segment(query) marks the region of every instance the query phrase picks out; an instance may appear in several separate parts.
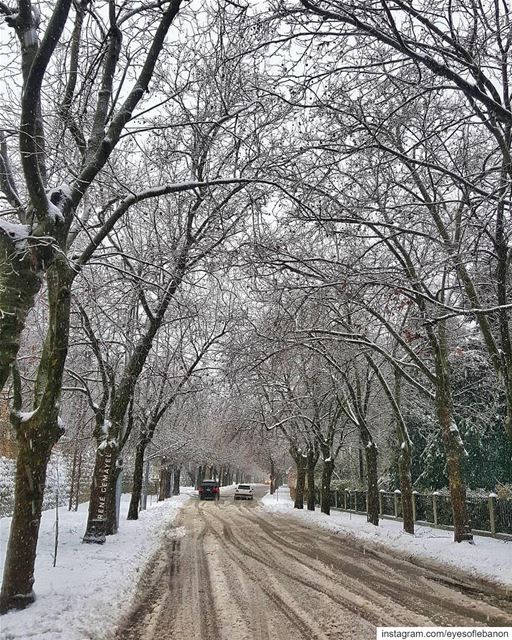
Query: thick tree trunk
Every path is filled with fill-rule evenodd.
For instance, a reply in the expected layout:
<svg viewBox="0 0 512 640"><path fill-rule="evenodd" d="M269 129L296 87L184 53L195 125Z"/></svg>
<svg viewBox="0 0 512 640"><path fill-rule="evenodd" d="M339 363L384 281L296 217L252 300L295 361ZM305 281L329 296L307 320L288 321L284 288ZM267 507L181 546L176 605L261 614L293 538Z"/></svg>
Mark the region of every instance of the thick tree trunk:
<svg viewBox="0 0 512 640"><path fill-rule="evenodd" d="M14 413L11 420L17 435L18 450L15 489L15 505L7 549L0 603L0 609L5 611L11 608L23 608L34 599L33 590L35 558L47 468L52 448L62 434L58 421L58 415L64 370L68 346L70 310L70 290L73 274L62 256L47 271L49 312L48 327L37 373L34 394L34 412L30 418L22 419L19 414ZM14 401L15 410L21 410L21 384L18 375L13 375Z"/></svg>
<svg viewBox="0 0 512 640"><path fill-rule="evenodd" d="M172 493L173 485L173 469L171 468L167 468L166 473L165 493L165 497L166 499L171 497Z"/></svg>
<svg viewBox="0 0 512 640"><path fill-rule="evenodd" d="M139 508L141 500L143 482L144 468L144 457L146 445L145 441L139 441L136 448L135 462L134 467L132 492L130 502L127 518L129 520L138 520Z"/></svg>
<svg viewBox="0 0 512 640"><path fill-rule="evenodd" d="M361 448L359 448L358 451L358 458L359 480L362 486L363 482L364 484L365 473L363 452Z"/></svg>
<svg viewBox="0 0 512 640"><path fill-rule="evenodd" d="M160 472L159 484L159 488L158 501L164 501L166 497L168 470L166 467L162 466Z"/></svg>
<svg viewBox="0 0 512 640"><path fill-rule="evenodd" d="M465 452L462 440L454 419L452 394L450 380L450 370L447 353L444 327L441 323L438 328L440 337L438 346L435 352L436 358L436 380L435 397L437 417L441 428L443 445L446 458L453 517L454 535L455 542L460 542L466 540L473 541L466 499L466 488L462 468L462 463Z"/></svg>
<svg viewBox="0 0 512 640"><path fill-rule="evenodd" d="M18 447L15 482L15 499L3 576L2 590L0 596L0 612L3 613L10 609L22 609L35 600L33 590L35 561L47 467L53 445L56 440L47 438L45 432L34 422L34 428L24 424L23 430L18 436Z"/></svg>
<svg viewBox="0 0 512 640"><path fill-rule="evenodd" d="M306 474L306 469L307 459L302 450L292 445L290 448L290 453L295 462L297 475L295 495L294 508L299 509L303 509L304 503L304 498Z"/></svg>
<svg viewBox="0 0 512 640"><path fill-rule="evenodd" d="M460 434L456 426L451 408L451 390L445 388L436 391L437 416L442 430L442 437L447 464L448 477L452 508L454 532L454 542L460 542L466 540L473 541L466 499L466 487L462 470L462 464L464 453L464 449Z"/></svg>
<svg viewBox="0 0 512 640"><path fill-rule="evenodd" d="M306 476L306 469L304 464L301 462L297 464L297 473L296 492L295 497L294 508L299 509L303 509L304 503L305 480Z"/></svg>
<svg viewBox="0 0 512 640"><path fill-rule="evenodd" d="M307 477L307 508L310 512L315 510L315 469L319 456L319 452L313 447L309 447L307 455L307 469L306 473Z"/></svg>
<svg viewBox="0 0 512 640"><path fill-rule="evenodd" d="M177 467L174 469L173 486L172 495L179 495L180 493L180 487L181 471L181 467Z"/></svg>
<svg viewBox="0 0 512 640"><path fill-rule="evenodd" d="M92 481L87 526L83 542L100 544L105 543L105 535L111 535L115 528L115 503L116 465L118 453L117 444L112 441L104 441L97 449Z"/></svg>
<svg viewBox="0 0 512 640"><path fill-rule="evenodd" d="M20 338L25 325L27 314L33 306L35 297L42 285L42 276L34 268L37 263L31 251L25 250L2 230L0 228L0 308L2 312L0 319L0 390L3 388L10 374L11 367L15 361L20 345Z"/></svg>
<svg viewBox="0 0 512 640"><path fill-rule="evenodd" d="M328 459L323 462L321 482L321 512L330 516L331 500L331 481L334 468L334 462L330 459Z"/></svg>

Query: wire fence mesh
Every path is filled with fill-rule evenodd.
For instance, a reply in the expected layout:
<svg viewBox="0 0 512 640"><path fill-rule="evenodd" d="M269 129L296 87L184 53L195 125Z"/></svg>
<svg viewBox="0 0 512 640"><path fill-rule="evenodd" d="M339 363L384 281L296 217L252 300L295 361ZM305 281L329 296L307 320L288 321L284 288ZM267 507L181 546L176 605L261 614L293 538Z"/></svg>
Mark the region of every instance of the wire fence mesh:
<svg viewBox="0 0 512 640"><path fill-rule="evenodd" d="M498 499L496 501L496 531L499 533L503 533L512 534L512 500Z"/></svg>
<svg viewBox="0 0 512 640"><path fill-rule="evenodd" d="M488 505L488 499L470 498L467 501L467 506L471 523L473 529L485 531L491 531L489 504Z"/></svg>
<svg viewBox="0 0 512 640"><path fill-rule="evenodd" d="M436 495L437 507L437 524L442 525L449 526L453 526L453 517L452 512L451 501L448 496L440 495Z"/></svg>
<svg viewBox="0 0 512 640"><path fill-rule="evenodd" d="M382 515L394 516L394 494L386 492L381 492Z"/></svg>

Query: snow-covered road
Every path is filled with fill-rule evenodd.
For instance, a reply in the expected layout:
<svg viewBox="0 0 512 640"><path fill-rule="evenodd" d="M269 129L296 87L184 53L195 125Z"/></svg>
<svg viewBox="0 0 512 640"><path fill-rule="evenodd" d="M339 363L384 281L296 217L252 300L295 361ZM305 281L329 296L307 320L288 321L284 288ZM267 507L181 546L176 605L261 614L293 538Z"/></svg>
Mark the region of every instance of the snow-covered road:
<svg viewBox="0 0 512 640"><path fill-rule="evenodd" d="M301 638L312 640L375 639L375 626L512 626L512 605L504 588L485 586L474 579L429 567L426 560L420 566L390 551L325 531L287 515L267 513L255 503L235 502L227 494L219 503L191 500L180 513L176 527L169 528L165 542L144 572L132 608L115 636L117 640L163 640L170 638L193 640L284 640ZM256 494L263 495L265 488L259 487Z"/></svg>

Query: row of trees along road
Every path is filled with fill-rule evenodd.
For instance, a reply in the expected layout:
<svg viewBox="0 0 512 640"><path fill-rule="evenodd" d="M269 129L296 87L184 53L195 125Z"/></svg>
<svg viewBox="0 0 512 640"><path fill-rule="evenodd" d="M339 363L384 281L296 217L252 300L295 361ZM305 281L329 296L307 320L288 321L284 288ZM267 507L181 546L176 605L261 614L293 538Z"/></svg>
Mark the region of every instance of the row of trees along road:
<svg viewBox="0 0 512 640"><path fill-rule="evenodd" d="M238 434L262 439L256 457L274 466L285 439L298 468L298 507L306 476L311 486L317 461L323 459L322 508L328 514L331 476L347 442L361 441L365 450L370 521L377 525L379 449L386 428L395 434L406 531L413 532L411 500L415 459L409 416L414 405L433 417L442 446L452 503L455 541L472 539L466 506L465 451L459 427L459 360L473 352L497 386L503 431L512 442L512 343L510 335L510 216L511 196L510 17L507 5L489 1L468 6L439 1L434 15L426 2L390 0L378 6L341 0L276 3L264 8L236 3L146 3L139 6L59 0L54 6L20 0L17 6L0 3L4 26L12 36L5 49L0 150L0 186L3 194L0 227L0 385L11 387L11 421L17 440L15 503L2 587L1 610L25 606L33 600L34 562L49 453L62 436L61 399L87 397L96 446L86 541L116 532L115 493L124 448L136 439L138 486L146 447L189 392L204 393L197 381L202 369L230 366L232 394L248 398L222 427L241 421ZM267 440L261 428L280 437ZM145 396L155 399L148 412Z"/></svg>

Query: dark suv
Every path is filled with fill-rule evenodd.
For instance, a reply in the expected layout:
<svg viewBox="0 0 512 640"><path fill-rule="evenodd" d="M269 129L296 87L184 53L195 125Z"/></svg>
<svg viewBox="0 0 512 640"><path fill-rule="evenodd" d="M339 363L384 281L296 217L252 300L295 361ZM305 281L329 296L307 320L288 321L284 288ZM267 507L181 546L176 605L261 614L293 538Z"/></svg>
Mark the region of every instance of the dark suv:
<svg viewBox="0 0 512 640"><path fill-rule="evenodd" d="M220 495L219 482L215 480L203 480L198 489L199 497L200 500L207 500L209 499L214 500L219 499Z"/></svg>

